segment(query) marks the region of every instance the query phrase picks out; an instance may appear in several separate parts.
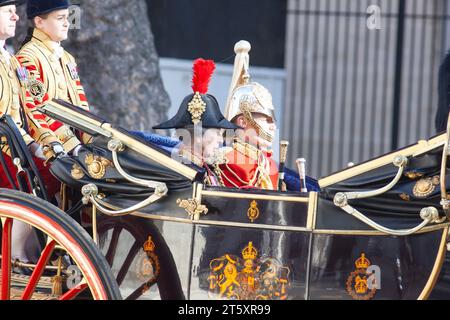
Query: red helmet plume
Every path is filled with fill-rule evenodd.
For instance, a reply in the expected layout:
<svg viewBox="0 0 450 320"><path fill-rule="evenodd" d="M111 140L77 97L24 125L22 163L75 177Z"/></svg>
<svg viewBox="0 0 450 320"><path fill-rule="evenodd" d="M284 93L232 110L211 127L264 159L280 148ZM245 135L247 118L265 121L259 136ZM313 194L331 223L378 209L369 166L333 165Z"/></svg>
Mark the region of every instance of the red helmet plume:
<svg viewBox="0 0 450 320"><path fill-rule="evenodd" d="M194 61L193 69L192 88L194 93L198 92L201 94L207 94L209 84L213 73L215 69L215 64L213 60L205 60L200 58Z"/></svg>

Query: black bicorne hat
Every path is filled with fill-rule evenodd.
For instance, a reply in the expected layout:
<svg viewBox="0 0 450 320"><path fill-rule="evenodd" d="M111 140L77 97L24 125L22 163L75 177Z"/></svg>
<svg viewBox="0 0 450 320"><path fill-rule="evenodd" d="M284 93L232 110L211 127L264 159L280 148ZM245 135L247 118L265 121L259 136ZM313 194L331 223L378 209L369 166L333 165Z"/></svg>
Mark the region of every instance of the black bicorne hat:
<svg viewBox="0 0 450 320"><path fill-rule="evenodd" d="M193 73L192 88L194 93L187 96L182 102L176 115L171 119L158 125L153 127L153 129L174 129L189 128L201 122L203 128L232 129L238 129L239 127L225 119L220 110L219 104L214 96L206 93L210 79L215 68L215 63L211 60L198 59L194 62Z"/></svg>
<svg viewBox="0 0 450 320"><path fill-rule="evenodd" d="M27 19L31 19L37 16L49 13L55 11L70 8L71 4L69 0L28 0L27 5Z"/></svg>
<svg viewBox="0 0 450 320"><path fill-rule="evenodd" d="M0 0L0 7L10 5L14 5L18 6L26 3L27 0Z"/></svg>

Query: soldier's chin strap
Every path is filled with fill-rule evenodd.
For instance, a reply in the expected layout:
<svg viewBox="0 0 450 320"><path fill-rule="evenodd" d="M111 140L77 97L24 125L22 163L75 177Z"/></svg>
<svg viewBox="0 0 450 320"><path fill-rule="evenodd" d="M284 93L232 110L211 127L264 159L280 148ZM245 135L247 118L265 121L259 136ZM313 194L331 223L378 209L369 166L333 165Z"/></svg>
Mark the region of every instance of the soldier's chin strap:
<svg viewBox="0 0 450 320"><path fill-rule="evenodd" d="M272 143L274 138L273 135L269 133L256 122L253 117L251 112L247 110L243 110L243 114L244 118L248 121L249 125L257 131L259 137L271 143Z"/></svg>

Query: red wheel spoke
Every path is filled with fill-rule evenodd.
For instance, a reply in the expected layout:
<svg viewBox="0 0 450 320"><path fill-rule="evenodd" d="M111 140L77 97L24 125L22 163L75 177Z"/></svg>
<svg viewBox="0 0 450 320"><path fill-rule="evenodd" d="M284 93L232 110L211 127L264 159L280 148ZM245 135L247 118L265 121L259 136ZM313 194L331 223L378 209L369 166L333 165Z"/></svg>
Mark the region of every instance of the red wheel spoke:
<svg viewBox="0 0 450 320"><path fill-rule="evenodd" d="M68 291L63 295L58 299L60 300L72 300L88 287L89 286L85 283L82 283L73 288Z"/></svg>
<svg viewBox="0 0 450 320"><path fill-rule="evenodd" d="M56 242L52 239L46 246L42 252L38 262L30 278L30 280L25 289L22 295L22 300L29 300L33 294L38 283L38 282L42 275L54 249Z"/></svg>
<svg viewBox="0 0 450 320"><path fill-rule="evenodd" d="M2 239L2 250L1 273L1 300L10 300L10 292L11 270L11 233L13 221L11 218L7 218L3 224Z"/></svg>

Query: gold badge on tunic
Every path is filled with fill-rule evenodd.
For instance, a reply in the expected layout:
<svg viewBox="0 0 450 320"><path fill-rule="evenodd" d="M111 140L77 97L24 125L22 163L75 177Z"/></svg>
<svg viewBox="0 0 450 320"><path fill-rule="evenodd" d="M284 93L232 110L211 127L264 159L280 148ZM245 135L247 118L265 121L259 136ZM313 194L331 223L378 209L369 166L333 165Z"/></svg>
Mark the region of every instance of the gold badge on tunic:
<svg viewBox="0 0 450 320"><path fill-rule="evenodd" d="M28 82L28 89L31 95L34 100L42 100L45 95L44 84L40 81L34 78L35 79L30 79Z"/></svg>

